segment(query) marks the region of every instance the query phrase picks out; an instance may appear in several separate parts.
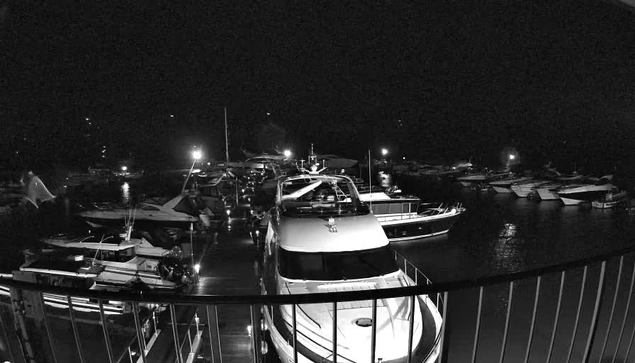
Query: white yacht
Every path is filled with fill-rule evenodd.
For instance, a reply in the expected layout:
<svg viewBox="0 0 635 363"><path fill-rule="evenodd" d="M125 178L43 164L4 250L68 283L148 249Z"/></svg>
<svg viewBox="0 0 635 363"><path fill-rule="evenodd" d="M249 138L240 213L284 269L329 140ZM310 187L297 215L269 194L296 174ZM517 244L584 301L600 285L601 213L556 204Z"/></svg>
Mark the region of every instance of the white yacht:
<svg viewBox="0 0 635 363"><path fill-rule="evenodd" d="M468 187L476 183L482 183L488 180L488 175L485 173L474 172L470 172L470 173L457 177L456 180L462 184L463 186Z"/></svg>
<svg viewBox="0 0 635 363"><path fill-rule="evenodd" d="M558 194L565 205L577 205L582 203L600 199L610 192L619 192L618 188L614 184L600 182L600 184L587 184L564 186L557 190Z"/></svg>
<svg viewBox="0 0 635 363"><path fill-rule="evenodd" d="M532 179L532 177L523 176L519 176L512 174L511 175L502 179L492 181L488 184L498 193L505 194L515 193L514 192L511 187L513 184L522 182L527 181Z"/></svg>
<svg viewBox="0 0 635 363"><path fill-rule="evenodd" d="M564 185L560 182L548 182L550 183L543 184L535 188L535 190L541 200L545 201L550 200L559 200L560 198L557 192L558 189Z"/></svg>
<svg viewBox="0 0 635 363"><path fill-rule="evenodd" d="M390 241L405 241L445 234L451 229L465 209L461 204L439 203L422 203L421 199L415 196L392 196L382 191L360 193L360 199L369 204L372 212L380 223Z"/></svg>
<svg viewBox="0 0 635 363"><path fill-rule="evenodd" d="M157 199L153 199L140 203L135 208L106 204L95 204L94 208L76 214L93 227L100 227L110 224L114 224L121 225L126 218L133 216L137 223L150 223L168 227L182 228L187 229L192 224L206 228L210 226L210 216L214 216L210 210L196 193L183 193L169 200Z"/></svg>
<svg viewBox="0 0 635 363"><path fill-rule="evenodd" d="M537 188L549 182L546 180L537 180L532 178L532 179L527 180L512 184L511 187L512 190L518 197L523 198L528 197L530 193L534 192L536 188Z"/></svg>
<svg viewBox="0 0 635 363"><path fill-rule="evenodd" d="M352 180L347 177L312 174L289 177L278 183L276 206L272 211L265 240L265 262L263 266L263 293L276 295L350 291L401 287L415 284L396 265L393 252L379 222L360 199ZM413 306L408 298L393 298L377 300L376 321L372 321L372 301L341 302L337 304L337 360L343 362L359 362L370 361L370 347L373 322L376 328L376 360L381 361L405 360L408 354L409 320L413 313L414 325L411 351L418 362L433 363L438 356L442 319L436 306L427 295L417 297ZM296 316L298 362L320 362L333 360L333 303L297 305ZM274 346L282 362L293 361L293 310L291 305L276 305L263 308L265 325Z"/></svg>
<svg viewBox="0 0 635 363"><path fill-rule="evenodd" d="M108 234L100 236L88 236L81 238L74 238L68 235L57 235L41 240L47 245L56 248L52 250L45 250L22 266L19 270L40 273L48 272L52 274L65 275L61 271L67 271L67 267L71 265L78 267L71 267L72 271L82 271L86 270L95 271L94 275L79 274L89 279L87 283L95 286L119 288L129 286L140 282L152 289L177 289L193 283L196 279L198 266L191 266L183 260L181 250L177 247L170 250L153 246L143 238L131 238L132 229L130 225L122 235ZM42 267L44 265L56 267Z"/></svg>

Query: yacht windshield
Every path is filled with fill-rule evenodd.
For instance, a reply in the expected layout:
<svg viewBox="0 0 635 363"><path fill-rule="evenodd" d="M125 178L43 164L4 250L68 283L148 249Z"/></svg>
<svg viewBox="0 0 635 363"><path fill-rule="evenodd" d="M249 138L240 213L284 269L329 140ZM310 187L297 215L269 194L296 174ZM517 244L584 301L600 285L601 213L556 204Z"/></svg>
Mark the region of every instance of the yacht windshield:
<svg viewBox="0 0 635 363"><path fill-rule="evenodd" d="M369 278L389 274L398 270L393 254L389 247L385 246L380 248L360 251L333 252L319 253L292 252L279 248L279 272L284 278L306 280L324 280L328 281L339 280Z"/></svg>
<svg viewBox="0 0 635 363"><path fill-rule="evenodd" d="M307 177L283 182L281 189L281 207L283 215L296 217L307 216L316 216L339 215L337 216L367 214L370 212L368 207L358 199L357 194L352 183L346 179L335 177L319 178Z"/></svg>

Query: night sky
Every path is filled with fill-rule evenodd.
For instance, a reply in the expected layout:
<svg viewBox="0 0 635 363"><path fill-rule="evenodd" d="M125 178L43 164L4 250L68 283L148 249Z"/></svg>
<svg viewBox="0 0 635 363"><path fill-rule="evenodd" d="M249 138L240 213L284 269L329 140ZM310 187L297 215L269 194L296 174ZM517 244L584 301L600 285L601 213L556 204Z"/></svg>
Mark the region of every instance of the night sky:
<svg viewBox="0 0 635 363"><path fill-rule="evenodd" d="M632 163L635 128L635 12L606 1L475 1L244 2L226 1L136 2L110 1L52 2L0 1L2 92L0 107L1 164L93 165L100 160L115 166L121 159L134 158L140 163L171 163L185 159L192 144L201 145L209 158L224 159L223 108L227 107L232 159L241 158L240 147L254 150L287 145L304 156L311 141L318 151L362 159L368 148L388 147L395 158L438 160L471 159L476 162L496 163L503 148L515 147L527 165L554 161L564 170L583 165L592 170ZM106 144L106 159L98 159Z"/></svg>

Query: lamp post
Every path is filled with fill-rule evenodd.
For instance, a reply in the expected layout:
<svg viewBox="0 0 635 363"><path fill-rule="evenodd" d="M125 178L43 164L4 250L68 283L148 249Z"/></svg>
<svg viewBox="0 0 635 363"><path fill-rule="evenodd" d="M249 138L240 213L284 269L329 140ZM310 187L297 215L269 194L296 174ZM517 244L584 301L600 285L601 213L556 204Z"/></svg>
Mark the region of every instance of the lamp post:
<svg viewBox="0 0 635 363"><path fill-rule="evenodd" d="M292 156L292 154L291 150L287 149L285 149L283 153L285 158L288 159Z"/></svg>
<svg viewBox="0 0 635 363"><path fill-rule="evenodd" d="M185 191L186 186L189 179L194 168L195 164L202 156L202 152L199 150L195 150L192 152L192 156L194 160L189 171L186 179L185 180L183 185L181 194L183 194Z"/></svg>
<svg viewBox="0 0 635 363"><path fill-rule="evenodd" d="M514 159L515 161L515 156L514 154L510 154L509 153L508 158L506 169L509 169L511 164Z"/></svg>

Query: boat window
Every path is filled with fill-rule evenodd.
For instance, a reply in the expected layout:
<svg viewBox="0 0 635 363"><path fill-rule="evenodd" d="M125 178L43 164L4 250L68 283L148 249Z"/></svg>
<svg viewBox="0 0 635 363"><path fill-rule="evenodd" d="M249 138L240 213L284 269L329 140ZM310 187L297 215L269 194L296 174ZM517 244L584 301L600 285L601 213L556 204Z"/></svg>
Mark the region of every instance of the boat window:
<svg viewBox="0 0 635 363"><path fill-rule="evenodd" d="M205 204L199 197L189 196L184 198L173 208L175 211L187 214L194 216L198 216L199 212L205 208Z"/></svg>
<svg viewBox="0 0 635 363"><path fill-rule="evenodd" d="M369 208L357 198L357 194L354 189L354 185L346 179L340 178L316 178L308 177L284 182L281 187L281 205L283 215L296 217L317 215L321 216L336 215L342 216L347 214L354 215L369 214Z"/></svg>
<svg viewBox="0 0 635 363"><path fill-rule="evenodd" d="M141 210L148 211L156 211L161 210L157 207L148 205L146 205L139 209Z"/></svg>
<svg viewBox="0 0 635 363"><path fill-rule="evenodd" d="M322 280L326 281L367 278L389 274L398 270L392 251L388 246L369 250L319 253L292 252L279 248L279 272L284 278L307 280Z"/></svg>

